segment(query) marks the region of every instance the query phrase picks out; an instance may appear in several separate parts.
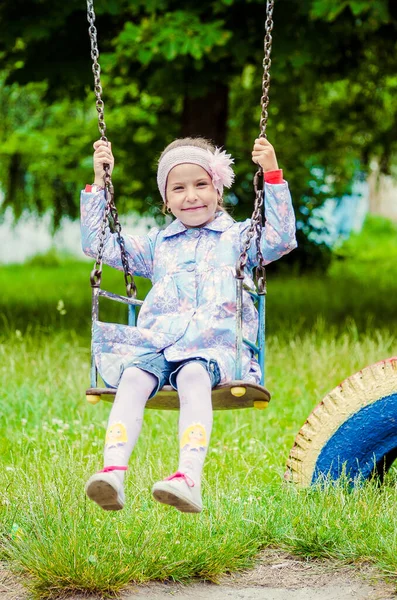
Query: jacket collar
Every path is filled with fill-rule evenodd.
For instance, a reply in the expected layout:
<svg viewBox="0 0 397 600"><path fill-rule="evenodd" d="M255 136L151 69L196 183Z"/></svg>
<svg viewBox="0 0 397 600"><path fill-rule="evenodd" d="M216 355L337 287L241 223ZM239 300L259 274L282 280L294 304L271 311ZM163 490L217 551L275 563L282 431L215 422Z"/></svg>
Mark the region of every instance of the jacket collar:
<svg viewBox="0 0 397 600"><path fill-rule="evenodd" d="M206 229L219 232L223 232L230 228L235 222L233 218L229 215L223 211L219 211L216 215L215 219L206 225L202 227L196 229ZM164 231L164 237L170 237L186 231L189 229L178 219L175 219Z"/></svg>

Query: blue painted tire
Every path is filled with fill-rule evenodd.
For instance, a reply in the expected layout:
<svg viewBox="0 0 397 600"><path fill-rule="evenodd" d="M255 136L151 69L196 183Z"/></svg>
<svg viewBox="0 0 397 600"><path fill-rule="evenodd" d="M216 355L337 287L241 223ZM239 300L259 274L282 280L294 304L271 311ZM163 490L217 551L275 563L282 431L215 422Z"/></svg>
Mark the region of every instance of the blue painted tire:
<svg viewBox="0 0 397 600"><path fill-rule="evenodd" d="M344 474L352 482L362 479L368 479L376 472L381 478L397 457L397 356L372 365L353 375L344 381L327 395L313 411L298 434L287 462L286 479L304 487L326 478L334 481Z"/></svg>

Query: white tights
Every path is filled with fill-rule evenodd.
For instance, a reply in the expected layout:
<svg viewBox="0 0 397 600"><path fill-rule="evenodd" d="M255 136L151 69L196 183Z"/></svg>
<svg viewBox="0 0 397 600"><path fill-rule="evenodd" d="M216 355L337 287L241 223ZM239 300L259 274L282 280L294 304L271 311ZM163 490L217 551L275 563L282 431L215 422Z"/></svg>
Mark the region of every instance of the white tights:
<svg viewBox="0 0 397 600"><path fill-rule="evenodd" d="M178 471L188 474L195 482L199 484L212 429L212 407L210 378L205 368L199 362L193 361L183 366L178 373L176 378L180 403L179 430L180 452ZM130 456L139 436L141 430L145 405L157 381L155 376L136 367L129 367L123 373L109 418L104 453L104 466L127 466ZM116 470L115 474L123 479L124 471Z"/></svg>

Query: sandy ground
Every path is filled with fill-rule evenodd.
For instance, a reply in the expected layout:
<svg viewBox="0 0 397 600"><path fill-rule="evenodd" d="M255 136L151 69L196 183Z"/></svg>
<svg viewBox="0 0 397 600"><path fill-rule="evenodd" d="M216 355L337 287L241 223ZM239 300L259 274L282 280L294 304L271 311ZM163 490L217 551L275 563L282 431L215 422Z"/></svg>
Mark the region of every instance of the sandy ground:
<svg viewBox="0 0 397 600"><path fill-rule="evenodd" d="M365 600L385 598L390 598L390 596L381 596L374 594L373 588L357 584L340 586L336 585L326 586L316 589L306 587L295 590L284 588L267 588L262 587L236 588L223 586L211 587L197 584L187 590L173 591L159 588L144 592L140 591L136 594L128 596L128 599L141 600L150 598L150 600L163 600L167 599L184 600L278 600L342 600L346 599L359 600Z"/></svg>
<svg viewBox="0 0 397 600"><path fill-rule="evenodd" d="M249 571L223 577L218 585L202 582L186 585L167 583L138 586L123 596L123 600L164 600L174 598L178 600L317 600L390 600L397 599L396 586L385 583L378 572L368 565L339 567L330 561L306 561L275 550L266 550L261 555L255 568Z"/></svg>
<svg viewBox="0 0 397 600"><path fill-rule="evenodd" d="M196 582L188 584L167 583L152 583L131 587L122 594L121 600L287 600L397 600L396 586L385 582L379 572L367 564L341 567L330 561L306 561L276 550L265 550L259 558L256 567L248 571L222 577L218 584L203 582ZM29 595L15 577L4 568L0 569L0 600L29 600ZM72 595L67 600L82 600L82 596ZM99 600L99 596L90 596L90 600Z"/></svg>

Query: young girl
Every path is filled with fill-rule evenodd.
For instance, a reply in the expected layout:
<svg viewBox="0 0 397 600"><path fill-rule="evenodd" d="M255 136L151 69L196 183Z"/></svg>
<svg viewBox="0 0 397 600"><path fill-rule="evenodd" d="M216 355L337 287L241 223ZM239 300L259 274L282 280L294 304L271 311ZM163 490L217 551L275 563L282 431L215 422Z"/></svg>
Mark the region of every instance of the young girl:
<svg viewBox="0 0 397 600"><path fill-rule="evenodd" d="M233 379L235 362L235 268L250 221L235 222L223 208L223 188L231 186L234 176L231 157L202 138L175 139L163 152L158 162L157 181L165 209L176 218L169 226L161 230L154 228L145 236L124 236L130 268L134 274L151 279L153 286L140 311L136 327L97 322L93 346L97 367L105 384L118 389L109 418L104 454L104 469L90 478L86 485L86 495L106 510L118 510L124 507L124 477L130 456L140 433L145 404L167 382L178 391L180 403L179 429L180 451L178 471L154 485L152 492L157 501L175 506L181 512L198 512L202 511L201 474L210 439L212 424L211 389L217 385ZM266 227L261 241L263 254L267 264L296 248L294 215L288 186L282 177L273 147L265 138L255 139L252 160L262 166L265 175ZM87 186L81 197L82 246L85 253L93 258L97 254L100 229L105 207L103 185L103 165L108 163L112 172L114 161L110 145L98 140L94 145L95 185ZM257 311L249 294L244 292L243 318L244 336L255 343L258 329ZM260 382L260 367L250 348L243 348L242 379L256 383ZM107 231L104 252L104 263L122 270L117 236ZM244 282L253 290L252 272L256 259L255 243L251 243Z"/></svg>

